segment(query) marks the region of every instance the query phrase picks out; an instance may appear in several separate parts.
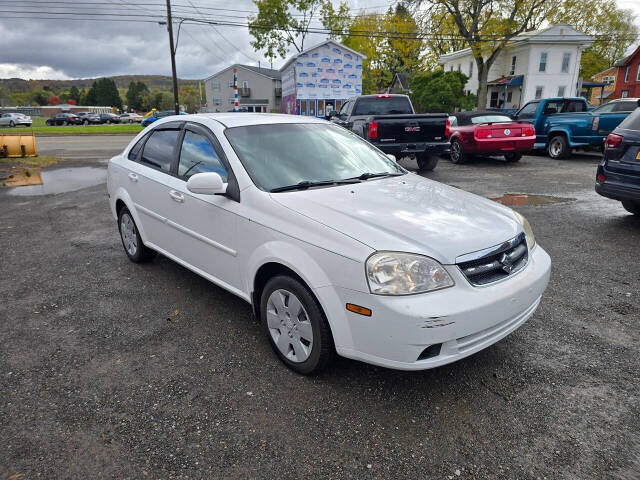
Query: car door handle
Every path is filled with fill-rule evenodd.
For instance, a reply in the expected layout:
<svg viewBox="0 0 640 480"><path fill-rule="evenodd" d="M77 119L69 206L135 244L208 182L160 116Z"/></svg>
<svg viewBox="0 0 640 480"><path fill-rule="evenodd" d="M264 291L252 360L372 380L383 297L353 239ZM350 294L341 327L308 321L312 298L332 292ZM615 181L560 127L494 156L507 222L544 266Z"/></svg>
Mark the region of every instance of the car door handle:
<svg viewBox="0 0 640 480"><path fill-rule="evenodd" d="M172 199L177 202L182 203L184 202L184 195L179 192L174 190L170 190L169 194Z"/></svg>
<svg viewBox="0 0 640 480"><path fill-rule="evenodd" d="M138 180L138 176L134 173L129 173L128 175L129 179L133 182L137 182Z"/></svg>

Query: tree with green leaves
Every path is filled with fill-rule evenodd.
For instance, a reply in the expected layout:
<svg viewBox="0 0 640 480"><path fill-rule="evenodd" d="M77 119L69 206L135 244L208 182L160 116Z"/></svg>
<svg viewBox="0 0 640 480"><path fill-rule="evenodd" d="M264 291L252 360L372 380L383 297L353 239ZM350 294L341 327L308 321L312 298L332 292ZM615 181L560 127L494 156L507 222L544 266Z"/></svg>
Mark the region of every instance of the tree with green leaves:
<svg viewBox="0 0 640 480"><path fill-rule="evenodd" d="M95 97L95 105L102 106L111 106L120 109L122 108L122 100L116 85L112 79L106 78L102 78L95 81L89 93L93 90Z"/></svg>
<svg viewBox="0 0 640 480"><path fill-rule="evenodd" d="M337 32L342 31L345 25L344 20L350 10L345 2L340 3L337 9L333 7L332 0L253 0L258 10L257 15L249 16L249 32L253 39L250 44L257 50L266 50L265 57L273 59L279 56L283 58L287 55L288 48L293 47L299 52L304 51L304 44L312 21L319 20L325 28Z"/></svg>
<svg viewBox="0 0 640 480"><path fill-rule="evenodd" d="M453 112L457 110L463 110L472 109L476 103L476 99L475 95L466 95L464 88L469 77L457 71L447 72L439 69L434 71L418 73L413 75L410 81L411 95L412 102L417 112L425 113L428 112Z"/></svg>
<svg viewBox="0 0 640 480"><path fill-rule="evenodd" d="M96 82L94 82L82 99L82 103L85 105L90 106L96 106L98 105L97 101L96 92Z"/></svg>
<svg viewBox="0 0 640 480"><path fill-rule="evenodd" d="M140 81L131 81L126 94L126 100L129 110L141 110L143 107L143 95L148 91L148 87L144 82Z"/></svg>
<svg viewBox="0 0 640 480"><path fill-rule="evenodd" d="M353 18L342 36L342 44L362 53L367 57L363 61L363 94L374 93L387 89L395 73L405 73L409 75L420 70L422 65L421 54L425 43L419 38L419 27L410 11L406 7L404 3L399 3L395 8L391 8L384 14L375 13L359 15ZM393 35L386 34L393 31Z"/></svg>
<svg viewBox="0 0 640 480"><path fill-rule="evenodd" d="M69 91L68 95L68 99L74 100L77 102L75 103L80 103L81 98L80 97L80 92L77 86L73 85L72 85Z"/></svg>

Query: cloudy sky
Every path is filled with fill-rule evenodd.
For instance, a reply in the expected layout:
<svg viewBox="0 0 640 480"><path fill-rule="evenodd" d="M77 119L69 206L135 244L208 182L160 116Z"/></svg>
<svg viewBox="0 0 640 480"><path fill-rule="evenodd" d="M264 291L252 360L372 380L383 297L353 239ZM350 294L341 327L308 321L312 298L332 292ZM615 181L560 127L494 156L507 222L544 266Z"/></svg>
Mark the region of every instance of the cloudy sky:
<svg viewBox="0 0 640 480"><path fill-rule="evenodd" d="M0 0L0 78L45 78L52 79L83 78L124 74L170 74L167 28L158 24L166 10L164 0ZM249 45L250 37L245 27L182 24L177 54L178 77L196 79L206 77L233 63L270 65L261 52L257 52ZM246 23L246 16L256 10L252 0L172 0L175 16L204 17L227 22ZM354 12L382 12L395 1L391 0L348 0ZM621 7L634 9L640 18L640 0L616 0ZM323 40L324 36L310 35L304 45L312 45ZM285 62L278 58L273 65L276 69Z"/></svg>

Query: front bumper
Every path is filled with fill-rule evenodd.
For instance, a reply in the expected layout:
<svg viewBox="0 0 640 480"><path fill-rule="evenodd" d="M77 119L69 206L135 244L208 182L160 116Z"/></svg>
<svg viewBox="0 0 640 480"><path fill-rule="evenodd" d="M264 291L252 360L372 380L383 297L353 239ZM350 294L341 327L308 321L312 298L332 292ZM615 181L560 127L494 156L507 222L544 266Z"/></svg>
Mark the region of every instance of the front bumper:
<svg viewBox="0 0 640 480"><path fill-rule="evenodd" d="M411 155L419 155L424 154L436 156L449 152L450 146L450 142L428 142L406 143L383 143L379 142L373 144L378 148L387 154L392 154L399 158Z"/></svg>
<svg viewBox="0 0 640 480"><path fill-rule="evenodd" d="M549 281L551 262L550 257L539 245L530 252L528 265L512 277L488 286L474 288L455 265L446 267L456 283L454 287L430 293L406 296L379 296L332 286L315 289L331 324L337 352L343 356L386 367L403 370L419 370L432 368L457 361L491 345L518 328L532 316ZM373 314L369 318L345 310L346 302L370 308ZM425 349L433 345L440 345L438 354L424 358Z"/></svg>

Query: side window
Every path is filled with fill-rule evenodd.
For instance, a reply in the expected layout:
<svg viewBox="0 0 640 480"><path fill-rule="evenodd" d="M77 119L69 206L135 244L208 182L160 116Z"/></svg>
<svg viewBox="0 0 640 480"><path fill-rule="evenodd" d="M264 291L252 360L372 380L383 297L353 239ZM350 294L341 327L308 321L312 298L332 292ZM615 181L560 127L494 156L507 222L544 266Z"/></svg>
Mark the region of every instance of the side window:
<svg viewBox="0 0 640 480"><path fill-rule="evenodd" d="M220 160L211 143L207 138L197 133L187 130L185 133L182 145L178 167L178 175L186 180L191 176L197 173L210 172L219 173L225 183L227 180L228 174L226 169Z"/></svg>
<svg viewBox="0 0 640 480"><path fill-rule="evenodd" d="M545 106L543 111L543 115L553 114L561 112L564 106L564 101L560 100L561 101L549 101Z"/></svg>
<svg viewBox="0 0 640 480"><path fill-rule="evenodd" d="M621 102L615 102L615 104L613 110L615 112L629 112L633 111L637 106L638 108L638 103L631 101L623 101Z"/></svg>
<svg viewBox="0 0 640 480"><path fill-rule="evenodd" d="M135 144L129 152L128 157L129 160L136 161L140 160L140 155L141 151L146 139L148 138L148 135L145 135Z"/></svg>
<svg viewBox="0 0 640 480"><path fill-rule="evenodd" d="M170 172L173 159L174 150L178 139L179 130L154 130L151 134L149 139L144 146L141 162L166 172Z"/></svg>
<svg viewBox="0 0 640 480"><path fill-rule="evenodd" d="M584 102L578 101L573 101L573 100L567 102L566 108L563 112L582 112L586 111L586 106Z"/></svg>
<svg viewBox="0 0 640 480"><path fill-rule="evenodd" d="M533 102L526 105L518 112L517 117L518 118L525 118L523 119L530 118L534 118L539 105L539 103L537 102Z"/></svg>
<svg viewBox="0 0 640 480"><path fill-rule="evenodd" d="M614 103L610 103L598 108L596 111L596 113L609 113L613 112L614 108L617 105Z"/></svg>
<svg viewBox="0 0 640 480"><path fill-rule="evenodd" d="M350 101L343 103L342 107L339 112L339 116L344 119L347 115L347 111L350 110L350 105L353 103Z"/></svg>

